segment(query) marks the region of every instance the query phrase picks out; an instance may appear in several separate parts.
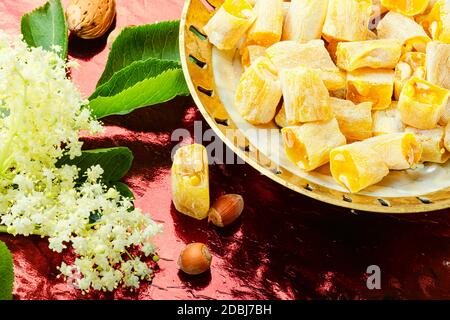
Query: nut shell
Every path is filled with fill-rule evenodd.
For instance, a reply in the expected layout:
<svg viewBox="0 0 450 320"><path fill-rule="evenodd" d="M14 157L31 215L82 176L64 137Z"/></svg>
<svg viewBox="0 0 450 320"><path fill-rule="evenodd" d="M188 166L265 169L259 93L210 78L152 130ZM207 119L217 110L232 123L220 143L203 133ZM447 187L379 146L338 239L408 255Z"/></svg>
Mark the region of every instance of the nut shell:
<svg viewBox="0 0 450 320"><path fill-rule="evenodd" d="M208 221L219 227L223 227L227 226L231 224L238 219L242 212L244 207L244 201L241 195L234 194L229 194L219 197L214 204L210 209L208 215Z"/></svg>
<svg viewBox="0 0 450 320"><path fill-rule="evenodd" d="M115 0L72 0L66 10L66 15L69 29L77 36L84 39L94 39L103 36L110 28L114 20L116 13L116 4Z"/></svg>
<svg viewBox="0 0 450 320"><path fill-rule="evenodd" d="M192 275L197 275L206 272L210 268L212 257L207 247L202 243L191 243L186 246L180 254L178 261L178 264L181 270L187 274Z"/></svg>

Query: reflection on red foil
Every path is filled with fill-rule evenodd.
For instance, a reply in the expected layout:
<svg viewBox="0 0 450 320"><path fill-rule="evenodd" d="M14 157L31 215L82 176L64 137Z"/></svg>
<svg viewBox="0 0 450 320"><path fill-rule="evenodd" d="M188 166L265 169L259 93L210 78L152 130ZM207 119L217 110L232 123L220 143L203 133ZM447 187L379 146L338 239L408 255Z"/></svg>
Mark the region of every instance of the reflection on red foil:
<svg viewBox="0 0 450 320"><path fill-rule="evenodd" d="M175 128L185 128L193 134L193 122L203 120L190 99L179 98L170 103L139 110L127 116L109 118L104 121L108 128L106 134L96 138L86 138L86 147L128 146L133 150L135 157L134 165L126 180L136 194L136 205L164 224L164 233L156 240L161 258L158 271L152 285L145 284L136 292L120 290L114 293L91 293L85 296L58 277L57 267L64 257L49 250L45 239L16 237L1 235L14 254L16 276L14 298L19 299L83 299L87 298L122 299L283 299L450 299L450 210L436 213L394 216L364 213L355 214L347 210L320 203L292 192L262 176L247 165L211 165L211 192L212 200L225 193L243 194L246 206L241 218L229 228L219 229L208 226L206 221L196 221L176 212L171 204L170 181L171 151L177 142L171 142L170 137ZM117 27L179 18L184 0L130 0L118 2ZM72 72L72 77L86 97L93 91L103 69L108 53L102 40L96 43L86 42L71 42L72 57L79 61L80 67ZM196 241L207 243L214 257L210 273L194 277L182 274L175 263L184 244ZM16 33L19 29L19 17L39 4L40 0L2 0L0 4L0 28ZM370 290L366 288L367 267L374 264L380 266L382 273L382 290ZM66 253L64 259L73 258L70 253Z"/></svg>

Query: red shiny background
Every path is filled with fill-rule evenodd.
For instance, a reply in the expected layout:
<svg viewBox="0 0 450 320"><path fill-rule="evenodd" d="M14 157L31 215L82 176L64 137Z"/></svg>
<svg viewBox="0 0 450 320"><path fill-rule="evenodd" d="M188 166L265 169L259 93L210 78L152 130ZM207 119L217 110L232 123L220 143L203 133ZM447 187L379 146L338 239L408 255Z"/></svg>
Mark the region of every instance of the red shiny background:
<svg viewBox="0 0 450 320"><path fill-rule="evenodd" d="M227 229L220 230L207 225L206 221L199 222L177 213L171 203L170 184L171 150L175 144L169 137L176 128L187 128L192 134L194 121L203 121L200 114L190 99L180 98L169 103L139 110L129 115L105 119L108 130L102 137L87 139L86 147L128 146L135 154L134 165L126 180L136 194L136 205L164 224L164 233L156 239L160 256L159 269L152 284L143 284L137 292L119 290L114 293L93 293L82 295L59 278L57 268L64 257L49 251L46 239L16 237L1 235L13 253L15 264L15 299L296 299L450 299L450 211L398 216L353 212L321 203L295 193L262 176L248 165L211 165L211 190L213 199L224 193L238 193L244 196L246 207L242 217L236 224ZM108 53L105 39L86 41L70 38L70 56L79 62L80 68L72 72L73 79L86 97L92 92L103 69ZM183 0L118 0L117 26L134 25L179 18L183 4ZM183 245L196 241L207 243L214 257L210 273L195 277L186 276L178 271L176 260ZM45 2L40 0L0 0L0 27L11 33L19 33L20 15ZM366 268L374 264L380 266L382 273L382 290L368 290L366 286ZM67 252L64 258L71 258Z"/></svg>

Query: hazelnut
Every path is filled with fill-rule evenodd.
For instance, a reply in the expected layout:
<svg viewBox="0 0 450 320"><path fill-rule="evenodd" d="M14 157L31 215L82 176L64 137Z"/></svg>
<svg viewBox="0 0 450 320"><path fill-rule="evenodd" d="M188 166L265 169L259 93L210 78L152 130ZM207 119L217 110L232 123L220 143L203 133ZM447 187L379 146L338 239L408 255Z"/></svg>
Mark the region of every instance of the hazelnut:
<svg viewBox="0 0 450 320"><path fill-rule="evenodd" d="M208 213L208 221L219 227L224 227L229 225L235 221L241 214L243 210L244 206L244 201L241 195L234 194L230 194L219 197L212 207L210 209Z"/></svg>
<svg viewBox="0 0 450 320"><path fill-rule="evenodd" d="M212 257L208 249L205 244L199 243L191 243L186 246L181 252L178 260L178 264L181 270L187 274L192 275L197 275L206 272L210 268Z"/></svg>

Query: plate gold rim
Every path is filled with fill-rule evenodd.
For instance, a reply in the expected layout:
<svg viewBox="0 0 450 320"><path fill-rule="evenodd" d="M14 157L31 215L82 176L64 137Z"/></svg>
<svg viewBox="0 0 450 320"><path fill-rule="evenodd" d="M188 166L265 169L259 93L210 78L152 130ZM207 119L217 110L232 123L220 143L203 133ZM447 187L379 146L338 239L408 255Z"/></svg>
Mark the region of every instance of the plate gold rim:
<svg viewBox="0 0 450 320"><path fill-rule="evenodd" d="M189 64L194 62L188 58L192 55L192 48L207 50L211 51L211 45L206 41L191 36L192 41L186 39L192 25L198 30L202 29L198 21L190 21L190 14L211 16L202 0L186 0L184 5L180 22L179 41L180 56L183 72L189 89L193 99L204 118L217 135L234 153L259 172L276 182L296 192L319 201L345 208L362 211L385 213L413 213L428 212L446 209L450 207L450 188L448 188L419 197L385 198L381 199L376 197L358 194L353 194L336 191L317 185L301 178L293 178L287 169L281 168L287 173L276 174L266 166L260 164L258 160L247 151L243 150L235 143L226 137L219 125L204 104L205 98L199 96L204 93L199 91L196 79L192 79L191 70ZM215 89L214 79L207 79L211 89ZM191 7L193 4L201 9L193 11ZM219 108L222 102L210 99L215 101ZM208 67L212 61L204 61ZM220 4L223 0L216 0L215 3ZM288 179L302 181L295 183ZM233 124L231 120L228 116L228 120ZM211 4L212 0L207 2Z"/></svg>

